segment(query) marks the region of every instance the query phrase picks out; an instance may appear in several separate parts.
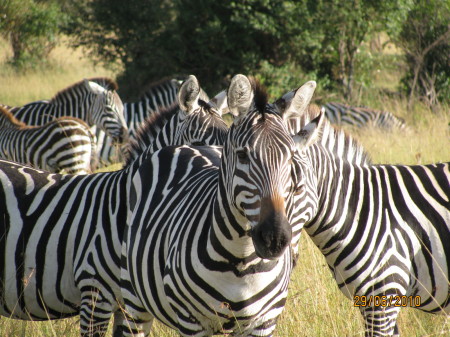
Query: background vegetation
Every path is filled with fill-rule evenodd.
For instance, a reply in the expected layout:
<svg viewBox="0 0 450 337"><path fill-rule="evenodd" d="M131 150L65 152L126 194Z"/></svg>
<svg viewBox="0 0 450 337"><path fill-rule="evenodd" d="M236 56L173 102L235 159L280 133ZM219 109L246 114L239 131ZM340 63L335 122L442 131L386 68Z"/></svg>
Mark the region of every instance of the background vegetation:
<svg viewBox="0 0 450 337"><path fill-rule="evenodd" d="M84 46L95 61L112 68L123 67L117 74L123 99L130 100L138 96L141 88L150 82L178 74L196 74L207 91L214 92L221 90L233 74L240 73L257 74L275 95L278 90L286 91L296 86L299 79L316 79L322 88L339 92L346 99L352 102L359 87L371 85L370 73L376 59L371 56L383 49L382 42L373 39L382 32L402 50L406 68L399 90L407 95L409 105L416 97L438 110L441 104L450 100L450 0L393 0L383 1L361 0L251 0L229 1L200 0L80 0L1 0L0 5L0 33L9 40L13 50L11 62L17 66L32 66L47 58L48 53L56 44L61 32L71 35L72 46Z"/></svg>
<svg viewBox="0 0 450 337"><path fill-rule="evenodd" d="M35 100L50 98L58 91L85 77L108 76L118 79L121 85L120 94L127 100L137 97L141 87L151 81L178 73L194 73L211 94L225 86L228 79L237 72L257 75L269 88L274 98L312 78L320 82L315 101L343 100L389 111L405 119L410 126L409 131L387 133L376 129L348 130L361 141L376 163L421 164L435 162L450 161L449 105L450 75L448 30L450 6L449 0L388 1L375 5L370 1L275 1L265 0L226 2L202 0L123 1L113 0L80 1L58 0L0 0L0 31L4 38L0 42L0 103L19 105ZM300 244L301 260L292 277L288 302L277 328L276 336L363 336L363 323L358 310L338 289L323 257L305 234ZM52 336L80 336L77 318L48 322L23 322L0 317L0 336L10 337L23 336L45 337ZM400 314L399 323L402 336L450 336L450 318L425 314L413 309L405 309ZM23 38L22 55L17 60L11 33L32 31L30 40ZM177 336L172 331L156 323L152 336ZM28 11L34 13L26 24L19 24ZM345 11L338 10L339 6L347 6ZM75 44L85 49L72 49ZM41 54L38 49L45 46Z"/></svg>

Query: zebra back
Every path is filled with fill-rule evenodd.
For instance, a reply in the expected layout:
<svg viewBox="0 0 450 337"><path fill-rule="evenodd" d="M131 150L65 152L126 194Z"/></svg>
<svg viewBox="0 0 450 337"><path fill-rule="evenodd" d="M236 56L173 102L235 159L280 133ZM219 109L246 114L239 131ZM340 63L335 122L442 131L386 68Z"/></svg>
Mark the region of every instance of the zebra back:
<svg viewBox="0 0 450 337"><path fill-rule="evenodd" d="M401 118L396 116L390 112L372 109L365 107L356 107L334 102L323 104L327 118L331 121L331 123L339 125L348 125L358 127L372 126L387 129L406 129L406 122Z"/></svg>
<svg viewBox="0 0 450 337"><path fill-rule="evenodd" d="M0 157L52 172L63 172L73 174L85 174L91 172L91 164L92 158L95 158L95 139L89 127L83 121L73 118L67 117L58 119L41 126L28 126L16 119L11 112L0 106Z"/></svg>

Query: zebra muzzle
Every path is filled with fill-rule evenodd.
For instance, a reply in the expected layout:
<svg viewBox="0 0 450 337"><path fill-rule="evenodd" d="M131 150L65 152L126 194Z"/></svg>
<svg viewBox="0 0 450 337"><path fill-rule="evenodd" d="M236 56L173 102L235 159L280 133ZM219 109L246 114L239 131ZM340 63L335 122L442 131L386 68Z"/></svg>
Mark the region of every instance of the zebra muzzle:
<svg viewBox="0 0 450 337"><path fill-rule="evenodd" d="M261 201L261 214L259 223L252 228L251 235L257 256L264 259L276 259L282 255L287 247L290 245L292 237L292 228L286 216L284 208L284 201L277 198L263 198Z"/></svg>

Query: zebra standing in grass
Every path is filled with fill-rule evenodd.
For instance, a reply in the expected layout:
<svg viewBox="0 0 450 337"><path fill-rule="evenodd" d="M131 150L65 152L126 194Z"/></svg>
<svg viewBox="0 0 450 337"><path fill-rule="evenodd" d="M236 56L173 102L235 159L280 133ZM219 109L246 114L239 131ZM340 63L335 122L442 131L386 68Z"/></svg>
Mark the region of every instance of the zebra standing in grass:
<svg viewBox="0 0 450 337"><path fill-rule="evenodd" d="M95 138L90 129L83 121L69 117L60 118L41 126L27 126L23 123L18 121L14 117L6 108L0 106L0 158L7 159L31 166L51 172L59 172L63 171L69 174L85 174L91 172L91 159L96 160L95 142Z"/></svg>
<svg viewBox="0 0 450 337"><path fill-rule="evenodd" d="M123 105L117 93L117 84L108 78L94 78L89 80L84 80L74 84L59 92L50 101L40 101L32 102L20 107L15 107L10 109L17 119L29 125L43 125L59 117L69 116L81 119L91 127L95 126L105 131L115 142L122 143L126 141L128 137L127 129L123 114Z"/></svg>
<svg viewBox="0 0 450 337"><path fill-rule="evenodd" d="M122 298L119 285L121 248L126 219L130 181L144 159L151 155L151 147L123 170L82 176L50 174L11 162L0 160L0 315L12 318L43 320L79 315L82 336L104 336L112 314L114 314L114 335L119 336L128 326L123 325ZM196 77L190 77L180 89L179 96L185 116L182 120L220 118L219 113L207 114L199 113L205 108L198 100L200 89ZM190 127L205 127L204 133L184 127L183 123L175 124L167 120L167 126L160 128L160 133L173 133L172 125L194 135L194 140L211 144L222 143L227 130L224 122L218 130L210 130L212 123L190 123ZM161 135L162 139L174 139L166 135ZM219 137L209 137L212 131ZM191 139L183 135L179 140ZM205 139L197 138L202 134L206 135Z"/></svg>
<svg viewBox="0 0 450 337"><path fill-rule="evenodd" d="M396 116L390 112L371 109L364 107L354 107L340 103L332 102L323 105L327 117L331 123L338 125L348 125L357 127L372 126L387 129L405 129L406 127L405 121L401 118Z"/></svg>
<svg viewBox="0 0 450 337"><path fill-rule="evenodd" d="M292 135L296 134L322 113L323 115L325 110L314 104L308 105L312 98L316 85L315 81L309 81L298 89L289 92L281 97L272 104L280 115L293 114L299 111L306 111L297 118L293 118L289 119L288 127ZM356 140L341 129L339 129L328 122L322 124L320 131L320 136L317 141L334 156L355 165L359 165L366 166L371 164L371 159L364 149ZM294 257L294 261L298 261L298 244L305 220L302 214L298 214L299 218L293 220L293 235L292 244Z"/></svg>
<svg viewBox="0 0 450 337"><path fill-rule="evenodd" d="M293 263L290 248L292 233L290 222L294 197L307 198L307 189L296 190L304 163L298 158L294 142L283 120L267 102L265 94L243 75L237 75L232 79L228 92L228 105L231 112L237 116L225 141L221 158L217 151L208 147L191 148L187 147L163 148L142 164L133 178L127 234L123 247L122 268L123 294L134 336L147 336L153 317L176 330L183 336L209 336L218 333L246 336L271 336L275 328L277 318L284 308ZM302 146L307 146L316 136L314 125L308 125L298 137Z"/></svg>
<svg viewBox="0 0 450 337"><path fill-rule="evenodd" d="M153 83L144 89L140 99L136 102L124 102L124 118L128 128L129 136L130 141L134 141L138 138L137 133L147 118L151 118L152 115L166 109L172 110L177 108L178 103L177 94L182 81L175 79L163 79L163 80ZM122 161L122 152L102 130L96 130L97 146L99 150L99 156L104 165ZM199 98L205 102L209 101L208 95L201 89Z"/></svg>
<svg viewBox="0 0 450 337"><path fill-rule="evenodd" d="M390 336L399 334L396 320L400 308L406 305L428 312L450 315L450 163L411 166L401 165L374 165L349 161L324 147L322 142L315 143L306 153L313 168L312 172L318 207L309 214L299 214L298 218L305 223L305 230L324 255L341 291L359 307L365 320L366 336ZM301 104L301 99L291 107Z"/></svg>

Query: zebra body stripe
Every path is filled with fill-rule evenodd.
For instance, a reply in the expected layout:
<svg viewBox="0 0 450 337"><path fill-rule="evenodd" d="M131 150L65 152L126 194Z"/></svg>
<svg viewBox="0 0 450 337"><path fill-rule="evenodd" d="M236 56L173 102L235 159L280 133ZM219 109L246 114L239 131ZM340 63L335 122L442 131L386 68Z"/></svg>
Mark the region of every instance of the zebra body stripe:
<svg viewBox="0 0 450 337"><path fill-rule="evenodd" d="M66 116L78 118L84 121L91 127L95 126L103 130L117 142L121 143L128 138L128 133L123 114L123 105L116 91L118 85L106 78L96 79L85 80L74 84L56 94L51 100L43 100L29 103L23 106L11 108L11 111L18 120L30 125L36 126L43 125L57 118ZM103 86L97 83L101 83L105 86Z"/></svg>
<svg viewBox="0 0 450 337"><path fill-rule="evenodd" d="M293 140L283 122L271 107L262 103L258 91L245 91L251 84L237 74L228 90L228 106L237 116L224 144L221 157L209 148L162 148L145 162L134 176L131 191L132 198L128 218L129 226L123 247L122 278L126 311L138 322L150 321L154 316L179 332L183 336L208 336L218 333L227 333L243 336L272 336L277 318L284 308L293 262L290 248L292 215L297 167L302 165L296 154ZM137 323L134 336L144 336L148 331L140 330ZM254 103L247 103L254 98Z"/></svg>
<svg viewBox="0 0 450 337"><path fill-rule="evenodd" d="M94 136L87 125L80 120L67 117L56 120L39 127L28 127L16 120L9 111L4 108L0 107L0 157L6 159L14 161L52 172L59 172L63 171L70 174L85 174L91 172L91 159L94 163L96 159L95 142Z"/></svg>
<svg viewBox="0 0 450 337"><path fill-rule="evenodd" d="M120 280L120 266L122 238L126 221L130 181L139 166L151 154L151 148L121 171L102 173L83 176L52 174L7 161L0 161L0 257L0 311L2 315L13 318L42 320L79 315L82 336L104 336L111 314L115 316L115 335L128 329L124 316ZM197 106L179 121L200 118L220 118L219 114L200 114L202 107ZM183 129L178 139L190 139L185 133L191 133L198 137L198 131L187 128L182 124L171 123L167 124ZM206 138L205 142L222 142L223 134L218 139ZM160 132L177 133L171 128L162 128ZM184 99L193 95L188 92L180 96ZM199 86L195 78L188 83ZM189 124L193 126L202 126L201 122ZM175 140L169 136L160 136L164 139ZM170 117L178 120L178 114ZM195 96L189 100L198 100Z"/></svg>
<svg viewBox="0 0 450 337"><path fill-rule="evenodd" d="M332 123L338 125L348 125L358 127L370 126L393 130L398 129L406 129L406 122L401 118L396 116L390 112L372 109L364 107L356 107L334 102L323 104L326 116L330 121Z"/></svg>

